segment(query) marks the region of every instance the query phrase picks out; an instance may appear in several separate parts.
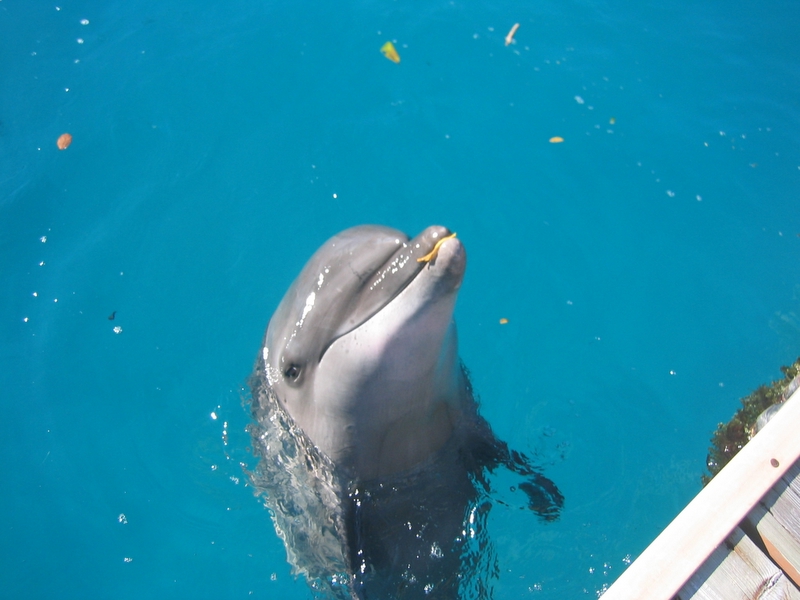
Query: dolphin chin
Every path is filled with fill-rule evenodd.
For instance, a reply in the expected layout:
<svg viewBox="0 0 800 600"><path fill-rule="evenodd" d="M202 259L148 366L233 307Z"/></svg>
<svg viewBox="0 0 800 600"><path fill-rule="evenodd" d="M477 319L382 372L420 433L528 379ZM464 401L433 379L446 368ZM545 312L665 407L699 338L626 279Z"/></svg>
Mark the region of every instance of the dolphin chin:
<svg viewBox="0 0 800 600"><path fill-rule="evenodd" d="M516 487L527 496L527 505L545 521L557 518L564 496L523 455L509 450L479 415L466 371L460 361L453 313L466 268L466 251L460 240L444 227L430 226L413 238L387 227L363 226L348 229L327 241L308 261L270 320L252 379L253 447L261 459L252 480L265 495L294 572L325 583L340 597L426 597L435 587L438 597L456 597L464 582L461 573L462 559L484 574L496 572L481 544L473 548L470 541L486 535L482 529L470 537L463 532L483 522L475 511L487 505L485 475L501 465L526 480Z"/></svg>

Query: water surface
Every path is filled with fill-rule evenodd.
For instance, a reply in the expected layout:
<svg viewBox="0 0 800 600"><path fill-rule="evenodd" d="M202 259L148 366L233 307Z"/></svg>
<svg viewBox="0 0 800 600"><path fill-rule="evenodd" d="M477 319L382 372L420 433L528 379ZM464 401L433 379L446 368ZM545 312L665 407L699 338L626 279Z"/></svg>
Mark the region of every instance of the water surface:
<svg viewBox="0 0 800 600"><path fill-rule="evenodd" d="M461 350L487 418L501 439L537 458L568 499L560 521L549 524L497 503L488 523L501 565L494 598L597 596L697 492L711 431L737 409L739 399L800 355L800 112L798 108L800 7L790 2L519 2L223 2L39 2L4 0L0 5L0 273L3 478L0 569L3 597L203 597L309 598L307 585L291 578L281 541L248 484L243 467L252 466L242 396L265 326L284 291L310 254L331 234L358 223L382 223L414 234L434 222L456 230L468 250L469 266L457 309ZM402 57L399 65L385 59L378 49L391 39ZM68 131L72 146L59 152L55 140ZM516 43L506 47L503 38L517 21Z"/></svg>

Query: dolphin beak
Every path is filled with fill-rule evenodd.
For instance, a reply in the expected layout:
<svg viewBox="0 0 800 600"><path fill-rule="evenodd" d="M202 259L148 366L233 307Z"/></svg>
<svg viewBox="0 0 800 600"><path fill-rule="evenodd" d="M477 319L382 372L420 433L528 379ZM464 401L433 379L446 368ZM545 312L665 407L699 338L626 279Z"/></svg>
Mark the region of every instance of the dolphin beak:
<svg viewBox="0 0 800 600"><path fill-rule="evenodd" d="M426 267L433 264L443 244L456 236L443 226L429 226L418 235L402 244L371 276L364 277L371 283L365 284L350 304L350 317L341 323L319 355L319 361L329 346L337 339L363 324L387 305L409 285Z"/></svg>

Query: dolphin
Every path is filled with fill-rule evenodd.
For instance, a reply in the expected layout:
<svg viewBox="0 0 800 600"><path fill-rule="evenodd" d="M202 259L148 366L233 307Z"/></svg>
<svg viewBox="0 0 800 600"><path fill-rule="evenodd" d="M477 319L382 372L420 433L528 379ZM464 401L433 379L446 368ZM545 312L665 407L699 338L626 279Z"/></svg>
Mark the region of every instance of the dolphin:
<svg viewBox="0 0 800 600"><path fill-rule="evenodd" d="M286 293L269 322L251 381L251 407L256 425L251 428L254 450L261 460L251 477L258 491L263 492L294 573L302 573L335 596L347 598L453 597L471 584L460 568L477 534L482 540L490 487L483 474L501 465L526 479L516 487L527 495L527 505L546 521L556 519L564 501L559 489L522 455L495 438L487 422L480 417L466 369L460 361L453 313L466 268L466 251L461 241L445 227L431 225L414 238L389 227L369 225L350 228L329 239L311 258ZM476 566L485 558L474 548Z"/></svg>

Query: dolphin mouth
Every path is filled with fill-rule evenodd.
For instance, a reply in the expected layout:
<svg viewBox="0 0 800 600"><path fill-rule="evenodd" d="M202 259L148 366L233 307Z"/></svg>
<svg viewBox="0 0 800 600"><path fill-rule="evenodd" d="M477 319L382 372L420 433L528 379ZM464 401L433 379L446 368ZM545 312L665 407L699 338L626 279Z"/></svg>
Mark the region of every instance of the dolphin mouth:
<svg viewBox="0 0 800 600"><path fill-rule="evenodd" d="M399 248L392 254L376 269L370 274L363 278L364 283L350 302L350 314L344 319L321 351L318 359L321 360L328 348L337 340L360 326L378 313L395 299L425 269L435 265L439 250L444 242L455 237L455 233L442 226L430 226L411 239L398 231Z"/></svg>

